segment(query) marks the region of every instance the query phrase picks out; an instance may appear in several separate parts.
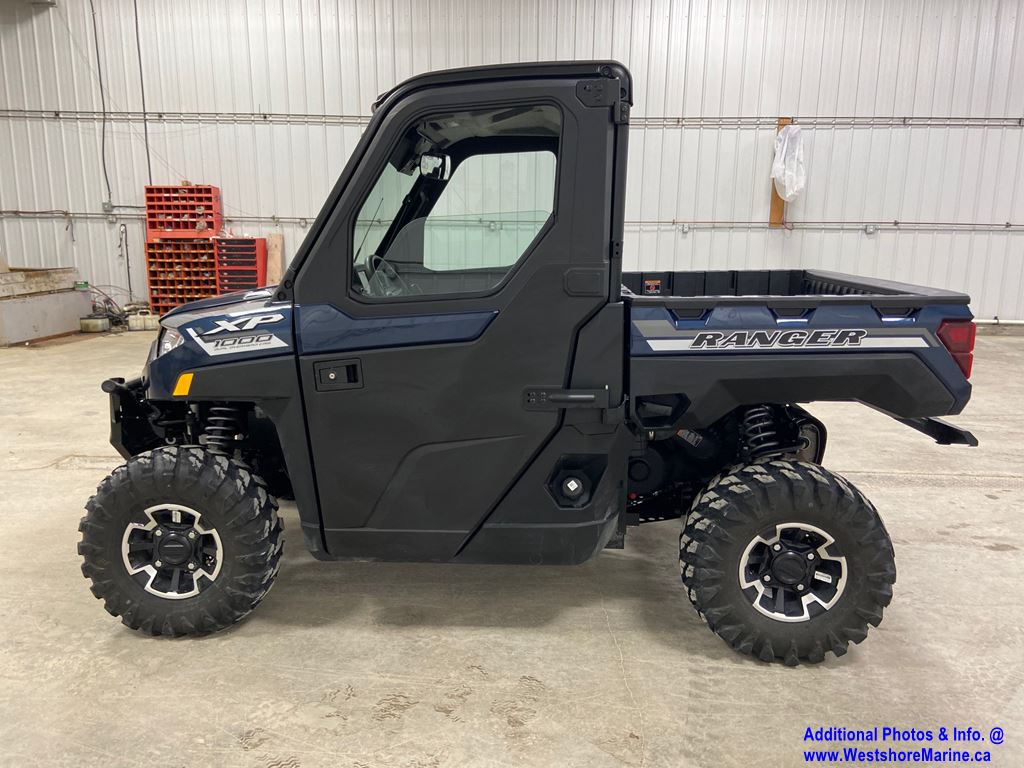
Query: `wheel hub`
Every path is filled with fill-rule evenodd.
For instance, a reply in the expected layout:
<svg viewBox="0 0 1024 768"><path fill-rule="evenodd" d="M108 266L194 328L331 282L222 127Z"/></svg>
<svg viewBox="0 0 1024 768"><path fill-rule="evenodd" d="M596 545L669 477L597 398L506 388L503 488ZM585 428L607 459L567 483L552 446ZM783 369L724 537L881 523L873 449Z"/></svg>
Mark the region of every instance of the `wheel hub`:
<svg viewBox="0 0 1024 768"><path fill-rule="evenodd" d="M178 565L186 563L193 557L194 551L192 542L184 536L177 534L169 534L161 537L156 549L158 558L164 563L172 565Z"/></svg>
<svg viewBox="0 0 1024 768"><path fill-rule="evenodd" d="M807 621L829 610L839 599L845 588L848 573L846 561L831 535L822 529L806 523L791 522L779 524L755 536L748 545L740 559L738 576L741 589L757 611L777 621L788 622Z"/></svg>
<svg viewBox="0 0 1024 768"><path fill-rule="evenodd" d="M803 556L791 550L787 549L780 554L774 556L771 563L770 570L776 581L785 585L794 585L805 580L807 575L806 560Z"/></svg>
<svg viewBox="0 0 1024 768"><path fill-rule="evenodd" d="M164 504L147 508L144 512L147 519L145 523L132 522L126 527L122 542L122 555L124 564L130 576L148 592L166 599L181 599L194 596L210 586L219 574L223 558L220 537L215 529L202 524L200 513L190 508L173 504Z"/></svg>

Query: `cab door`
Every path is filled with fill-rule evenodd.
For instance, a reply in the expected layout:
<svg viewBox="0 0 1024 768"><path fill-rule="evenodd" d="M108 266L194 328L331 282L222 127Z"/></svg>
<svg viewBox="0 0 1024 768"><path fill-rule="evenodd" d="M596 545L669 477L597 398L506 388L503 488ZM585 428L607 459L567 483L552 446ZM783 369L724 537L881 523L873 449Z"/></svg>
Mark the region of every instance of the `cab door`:
<svg viewBox="0 0 1024 768"><path fill-rule="evenodd" d="M597 75L593 74L425 84L404 89L381 108L368 139L297 274L294 289L300 373L325 545L330 556L401 560L449 560L457 554L559 429L564 414L556 407L537 407L537 396L569 388L579 329L608 303L611 283L618 302L618 278L611 275L613 189L617 183L614 106L619 94L619 79Z"/></svg>

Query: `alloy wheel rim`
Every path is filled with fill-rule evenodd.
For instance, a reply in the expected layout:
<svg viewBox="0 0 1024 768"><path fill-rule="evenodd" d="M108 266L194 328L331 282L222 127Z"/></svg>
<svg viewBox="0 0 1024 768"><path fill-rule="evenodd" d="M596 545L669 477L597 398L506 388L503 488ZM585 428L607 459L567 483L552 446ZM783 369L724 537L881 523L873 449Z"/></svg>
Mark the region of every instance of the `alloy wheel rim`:
<svg viewBox="0 0 1024 768"><path fill-rule="evenodd" d="M158 504L145 509L146 523L133 522L128 524L122 538L122 561L129 575L148 592L161 598L174 600L194 597L212 585L220 572L223 562L223 545L215 528L202 525L202 515L192 508L176 504Z"/></svg>
<svg viewBox="0 0 1024 768"><path fill-rule="evenodd" d="M829 533L816 526L800 522L785 522L761 532L750 541L740 559L738 576L741 589L756 610L771 619L782 622L799 622L808 621L826 612L834 606L843 594L848 580L848 563Z"/></svg>

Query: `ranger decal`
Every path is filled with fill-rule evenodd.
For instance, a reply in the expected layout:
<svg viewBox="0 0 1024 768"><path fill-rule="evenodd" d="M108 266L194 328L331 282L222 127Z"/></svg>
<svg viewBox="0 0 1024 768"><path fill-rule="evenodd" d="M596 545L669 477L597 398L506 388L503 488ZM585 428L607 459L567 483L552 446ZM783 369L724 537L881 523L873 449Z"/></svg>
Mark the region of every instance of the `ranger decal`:
<svg viewBox="0 0 1024 768"><path fill-rule="evenodd" d="M866 329L799 329L721 330L695 331L678 335L674 338L646 338L651 350L658 352L685 351L785 350L828 349L903 348L931 346L923 335L891 335L884 332L873 334Z"/></svg>
<svg viewBox="0 0 1024 768"><path fill-rule="evenodd" d="M691 349L713 348L720 349L734 348L741 349L752 349L786 347L852 346L859 346L868 333L865 329L823 330L812 330L797 329L793 330L777 330L735 331L731 332L715 331L699 332L692 341Z"/></svg>

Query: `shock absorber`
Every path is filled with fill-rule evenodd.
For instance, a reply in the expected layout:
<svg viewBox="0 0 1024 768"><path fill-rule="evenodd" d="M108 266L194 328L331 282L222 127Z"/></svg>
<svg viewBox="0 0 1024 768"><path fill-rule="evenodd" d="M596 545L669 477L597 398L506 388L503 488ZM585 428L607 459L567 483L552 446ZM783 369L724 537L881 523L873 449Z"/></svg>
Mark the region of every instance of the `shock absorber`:
<svg viewBox="0 0 1024 768"><path fill-rule="evenodd" d="M779 432L779 428L772 408L767 405L756 405L746 409L741 420L740 429L741 437L749 459L755 459L783 453Z"/></svg>
<svg viewBox="0 0 1024 768"><path fill-rule="evenodd" d="M740 435L746 459L751 460L774 457L786 456L797 459L797 454L808 447L810 441L801 434L799 423L794 420L789 410L784 407L761 404L746 408L740 421Z"/></svg>
<svg viewBox="0 0 1024 768"><path fill-rule="evenodd" d="M206 439L206 448L211 453L231 456L234 450L235 439L241 428L241 411L237 407L224 405L210 406L207 416L203 433Z"/></svg>

